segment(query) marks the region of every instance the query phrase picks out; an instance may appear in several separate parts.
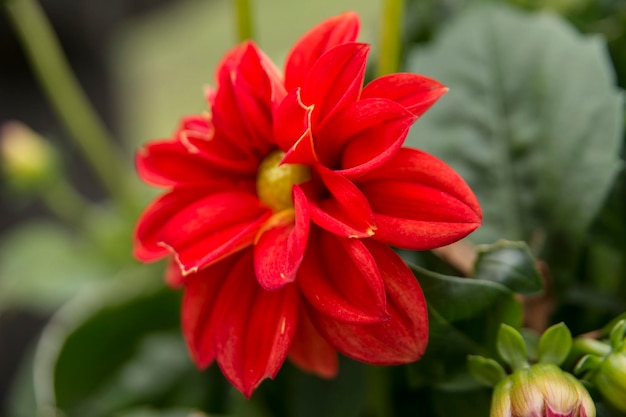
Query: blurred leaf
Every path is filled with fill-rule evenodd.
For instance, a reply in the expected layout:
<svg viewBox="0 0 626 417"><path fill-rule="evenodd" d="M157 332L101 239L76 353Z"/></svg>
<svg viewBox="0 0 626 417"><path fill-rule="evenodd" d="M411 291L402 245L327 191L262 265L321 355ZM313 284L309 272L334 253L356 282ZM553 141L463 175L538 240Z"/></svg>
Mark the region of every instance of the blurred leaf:
<svg viewBox="0 0 626 417"><path fill-rule="evenodd" d="M502 324L499 331L497 339L497 349L501 358L515 370L522 369L528 367L527 352L527 348L524 340L521 334L514 328L505 324Z"/></svg>
<svg viewBox="0 0 626 417"><path fill-rule="evenodd" d="M514 242L501 240L494 244L488 245L480 245L478 248L478 257L475 264L474 278L497 282L518 293L527 294L537 293L543 289L542 280L534 259L527 246L524 242Z"/></svg>
<svg viewBox="0 0 626 417"><path fill-rule="evenodd" d="M448 276L430 271L415 265L411 265L412 271L417 278L428 302L442 317L451 322L473 318L484 312L498 301L504 299L511 298L511 291L499 283L486 280L481 280Z"/></svg>
<svg viewBox="0 0 626 417"><path fill-rule="evenodd" d="M506 377L504 370L500 364L493 359L484 357L477 355L470 355L468 358L468 368L473 377L483 384L491 387L495 386L498 382Z"/></svg>
<svg viewBox="0 0 626 417"><path fill-rule="evenodd" d="M143 370L153 376L161 369L148 370L143 361L155 361L146 352L138 354L144 336L154 332L178 329L178 293L164 288L158 276L149 276L153 268L143 267L136 271L130 270L116 279L84 292L63 307L52 319L44 330L36 352L34 373L38 408L59 407L69 416L85 417L99 410L89 410L89 398L104 387L117 375L129 375L133 369L135 378L146 377L137 373ZM135 387L136 391L150 391L145 386ZM158 388L162 381L154 379L152 383ZM168 353L175 355L185 354L179 350ZM169 363L178 363L179 358L171 358ZM125 365L136 356L135 364ZM107 408L109 404L100 404L100 408Z"/></svg>
<svg viewBox="0 0 626 417"><path fill-rule="evenodd" d="M175 332L147 334L138 344L135 355L120 366L116 374L102 382L102 386L81 400L80 410L73 413L84 417L91 416L109 416L114 412L135 405L157 402L163 404L170 391L189 374L198 372L191 362L180 332ZM205 389L211 388L203 384Z"/></svg>
<svg viewBox="0 0 626 417"><path fill-rule="evenodd" d="M53 311L81 290L111 274L111 270L100 261L96 254L90 251L89 245L80 238L71 234L65 229L53 223L43 222L31 222L14 229L4 236L0 244L0 310L18 307L47 312Z"/></svg>
<svg viewBox="0 0 626 417"><path fill-rule="evenodd" d="M572 344L572 338L569 328L562 322L552 326L545 331L539 340L538 351L538 361L542 363L552 363L558 366L564 362L570 351Z"/></svg>
<svg viewBox="0 0 626 417"><path fill-rule="evenodd" d="M545 248L539 254L555 269L572 266L584 234L606 198L620 166L618 154L623 132L621 96L614 84L614 75L603 44L599 39L581 36L557 17L546 14L527 14L502 6L474 8L453 21L429 47L414 50L409 59L409 70L437 78L451 89L434 108L425 114L410 134L407 143L433 153L452 165L468 182L480 200L484 214L484 224L472 237L479 242L490 242L502 238L527 241L533 249Z"/></svg>
<svg viewBox="0 0 626 417"><path fill-rule="evenodd" d="M429 342L426 352L420 361L409 366L413 385L418 386L428 385L450 390L460 390L475 389L479 386L478 382L469 375L466 357L470 355L494 356L496 336L502 322L517 327L521 325L522 310L512 291L498 283L490 281L446 276L412 265L412 270L418 279L429 304Z"/></svg>

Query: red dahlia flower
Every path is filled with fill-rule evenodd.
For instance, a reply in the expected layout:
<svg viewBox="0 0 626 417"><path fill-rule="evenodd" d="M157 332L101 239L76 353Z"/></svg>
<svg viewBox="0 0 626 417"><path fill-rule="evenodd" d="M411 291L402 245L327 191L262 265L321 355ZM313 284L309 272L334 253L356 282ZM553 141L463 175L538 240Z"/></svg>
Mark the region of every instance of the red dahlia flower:
<svg viewBox="0 0 626 417"><path fill-rule="evenodd" d="M481 210L469 187L449 166L424 152L401 147L410 127L447 89L438 82L416 74L401 73L381 77L362 87L369 45L355 42L360 24L355 13L346 13L323 22L299 40L288 55L284 77L253 42L245 42L227 53L216 71L216 88L207 92L210 113L184 118L173 138L149 143L137 155L137 170L145 182L169 189L142 214L135 233L135 256L145 262L169 256L173 259L166 275L171 286L183 286L182 327L191 355L200 368L216 360L226 377L248 397L265 377L274 378L287 356L299 367L329 378L337 373L337 352L370 364L400 364L417 360L425 350L428 335L425 302L419 285L405 264L389 246L422 251L451 243L473 231L481 222Z"/></svg>

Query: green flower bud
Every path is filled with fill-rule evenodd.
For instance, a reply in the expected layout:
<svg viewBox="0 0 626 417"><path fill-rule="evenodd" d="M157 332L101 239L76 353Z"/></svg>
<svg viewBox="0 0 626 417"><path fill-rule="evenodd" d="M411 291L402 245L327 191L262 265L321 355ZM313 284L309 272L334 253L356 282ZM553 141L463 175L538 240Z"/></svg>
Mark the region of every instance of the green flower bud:
<svg viewBox="0 0 626 417"><path fill-rule="evenodd" d="M615 352L610 354L606 357L593 376L592 381L606 402L622 412L626 413L626 353L622 352Z"/></svg>
<svg viewBox="0 0 626 417"><path fill-rule="evenodd" d="M0 128L0 159L2 163L2 170L12 185L18 189L31 189L49 183L50 179L56 175L56 160L53 149L38 134L22 123L18 122L7 122Z"/></svg>
<svg viewBox="0 0 626 417"><path fill-rule="evenodd" d="M596 412L594 403L583 385L575 378L552 363L539 363L527 368L517 370L498 384L494 391L490 416L495 417L595 417Z"/></svg>

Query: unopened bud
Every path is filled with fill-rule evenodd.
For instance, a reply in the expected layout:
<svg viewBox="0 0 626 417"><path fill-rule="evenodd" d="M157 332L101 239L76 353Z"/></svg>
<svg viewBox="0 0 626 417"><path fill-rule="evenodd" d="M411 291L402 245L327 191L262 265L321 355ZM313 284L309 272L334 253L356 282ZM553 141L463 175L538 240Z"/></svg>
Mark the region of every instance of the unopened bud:
<svg viewBox="0 0 626 417"><path fill-rule="evenodd" d="M570 374L551 363L539 363L527 368L517 370L499 383L494 391L490 416L495 417L594 417L596 413L594 404L590 396L582 384Z"/></svg>
<svg viewBox="0 0 626 417"><path fill-rule="evenodd" d="M0 129L0 157L4 174L12 185L19 189L30 189L49 182L50 178L56 174L56 162L53 149L35 132L23 123L17 121L5 123Z"/></svg>

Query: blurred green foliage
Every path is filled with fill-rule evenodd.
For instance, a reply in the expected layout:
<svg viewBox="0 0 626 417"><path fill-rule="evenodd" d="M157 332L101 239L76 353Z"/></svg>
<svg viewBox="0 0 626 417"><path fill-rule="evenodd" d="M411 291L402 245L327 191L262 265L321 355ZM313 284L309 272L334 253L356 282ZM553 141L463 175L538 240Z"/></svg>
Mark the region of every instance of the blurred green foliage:
<svg viewBox="0 0 626 417"><path fill-rule="evenodd" d="M482 245L471 278L455 276L450 267L428 254L404 253L429 300L430 344L422 360L404 367L372 368L342 357L339 377L327 382L285 365L274 382L264 382L249 402L230 386L215 365L200 373L190 362L179 330L179 294L163 287L162 264L139 266L131 256L133 218L122 216L106 205L91 206L77 223L32 222L15 227L0 240L0 312L23 308L52 316L17 379L8 417L56 416L83 417L321 416L487 416L491 392L471 377L466 359L469 354L497 358L496 339L502 322L518 330L524 325L531 293L549 306L542 311L547 325L563 320L575 335L600 328L626 308L626 177L623 172L624 108L620 87L626 87L626 4L621 0L411 0L405 5L404 70L430 75L450 87L450 92L415 124L406 144L432 152L456 168L476 192L484 211L484 226L469 238ZM130 153L146 140L170 136L181 116L205 110L201 86L213 83L213 70L222 54L235 43L234 15L227 0L177 2L146 18L126 23L111 46L110 59L124 144ZM254 2L260 46L279 64L294 40L319 20L347 9L357 10L362 16L362 40L376 44L380 2L267 0ZM523 330L531 359L546 350L533 330ZM145 205L152 191L137 189L137 199ZM619 416L600 404L598 416Z"/></svg>

